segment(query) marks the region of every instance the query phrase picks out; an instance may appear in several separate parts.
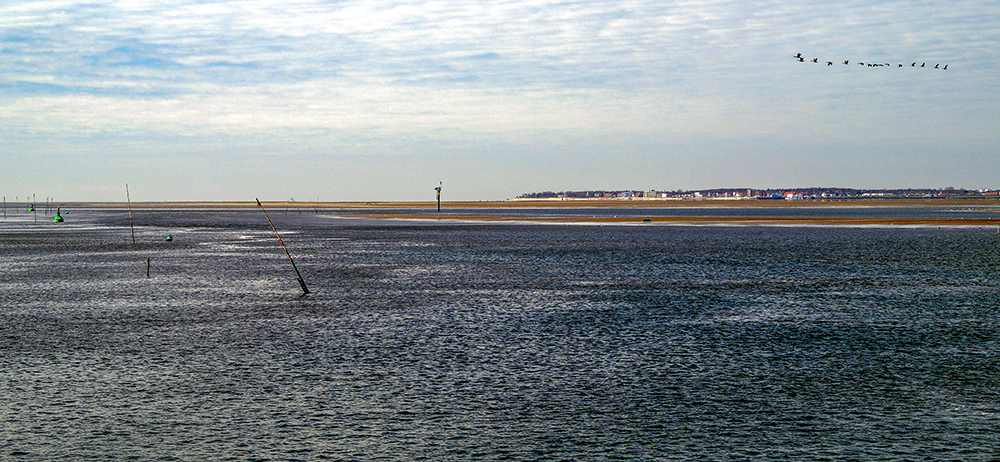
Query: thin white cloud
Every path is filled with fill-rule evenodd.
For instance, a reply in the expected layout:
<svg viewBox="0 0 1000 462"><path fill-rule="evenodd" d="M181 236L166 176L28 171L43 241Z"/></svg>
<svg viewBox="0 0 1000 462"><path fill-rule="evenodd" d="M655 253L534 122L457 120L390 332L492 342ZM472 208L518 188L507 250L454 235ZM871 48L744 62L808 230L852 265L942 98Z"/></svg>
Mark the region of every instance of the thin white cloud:
<svg viewBox="0 0 1000 462"><path fill-rule="evenodd" d="M201 87L190 95L170 99L148 98L115 98L91 95L47 96L25 97L5 104L7 131L15 127L55 135L68 131L84 133L112 133L119 130L145 130L151 132L206 136L213 133L301 132L319 130L363 130L384 133L432 133L439 130L456 130L479 133L521 133L541 130L583 133L664 132L664 126L672 133L731 128L711 125L712 105L698 99L651 93L634 94L601 90L540 91L511 93L470 88L397 86L386 80L362 83L325 81L291 85L278 84L250 87Z"/></svg>

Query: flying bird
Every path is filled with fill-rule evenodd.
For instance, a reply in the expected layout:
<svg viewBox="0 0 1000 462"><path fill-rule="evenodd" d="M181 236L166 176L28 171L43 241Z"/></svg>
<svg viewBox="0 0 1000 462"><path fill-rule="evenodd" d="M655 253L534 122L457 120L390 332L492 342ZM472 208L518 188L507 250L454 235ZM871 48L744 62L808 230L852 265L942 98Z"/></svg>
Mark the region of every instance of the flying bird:
<svg viewBox="0 0 1000 462"><path fill-rule="evenodd" d="M858 65L865 66L872 68L883 67L892 67L892 63L871 63L857 62ZM942 65L938 63L933 67L935 69L948 70L948 64ZM805 62L806 60L802 55L802 53L798 53L793 57L800 62ZM816 63L820 63L818 56L813 58L809 62ZM826 62L827 66L833 66L836 61L830 60ZM903 68L905 64L903 63L897 63L897 68ZM851 62L848 60L842 60L843 65L847 65ZM911 67L916 67L917 62L915 61L910 64ZM920 66L921 68L926 67L927 62L923 62Z"/></svg>

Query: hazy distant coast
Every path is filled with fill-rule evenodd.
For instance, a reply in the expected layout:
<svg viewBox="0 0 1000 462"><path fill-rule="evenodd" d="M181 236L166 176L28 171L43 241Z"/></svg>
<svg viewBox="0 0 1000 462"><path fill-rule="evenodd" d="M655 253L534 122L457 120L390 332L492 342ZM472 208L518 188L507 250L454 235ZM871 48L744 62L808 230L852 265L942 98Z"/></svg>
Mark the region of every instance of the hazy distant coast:
<svg viewBox="0 0 1000 462"><path fill-rule="evenodd" d="M808 187L802 188L723 188L691 190L590 190L553 192L549 191L522 194L512 200L679 200L685 201L710 199L715 200L785 200L789 201L879 199L917 199L932 198L937 199L960 198L995 198L1000 196L1000 191L991 189L935 188L864 189L833 187Z"/></svg>

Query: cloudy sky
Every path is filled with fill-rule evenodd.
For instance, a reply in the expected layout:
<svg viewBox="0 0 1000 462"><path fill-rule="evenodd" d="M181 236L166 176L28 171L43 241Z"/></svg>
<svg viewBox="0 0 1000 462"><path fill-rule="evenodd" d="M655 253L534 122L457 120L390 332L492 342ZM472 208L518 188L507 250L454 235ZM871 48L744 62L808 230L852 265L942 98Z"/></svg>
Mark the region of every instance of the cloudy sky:
<svg viewBox="0 0 1000 462"><path fill-rule="evenodd" d="M526 192L596 189L695 189L721 187L935 187L1000 188L1000 4L994 1L789 0L597 1L131 0L112 1L15 0L0 2L0 192L9 200L31 194L63 200L122 200L126 182L134 201L185 200L434 200L433 188L443 181L444 200L503 200ZM857 62L891 64L872 68Z"/></svg>

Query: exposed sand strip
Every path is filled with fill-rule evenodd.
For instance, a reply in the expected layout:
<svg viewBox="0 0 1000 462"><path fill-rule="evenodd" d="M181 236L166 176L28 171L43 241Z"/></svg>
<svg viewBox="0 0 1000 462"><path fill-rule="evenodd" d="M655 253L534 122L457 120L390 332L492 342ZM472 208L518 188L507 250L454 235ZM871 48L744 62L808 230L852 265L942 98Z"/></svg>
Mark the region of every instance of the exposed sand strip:
<svg viewBox="0 0 1000 462"><path fill-rule="evenodd" d="M441 203L442 209L469 208L644 208L678 207L693 208L735 207L794 208L823 207L881 207L916 206L995 207L1000 211L1000 198L973 197L969 198L911 199L864 199L787 201L783 200L648 200L527 200L505 201L446 201ZM388 202L314 202L260 201L266 207L308 208L411 208L436 209L436 203L431 201L409 202L396 201ZM256 201L172 201L159 202L132 202L132 207L167 208L213 208L256 207ZM126 202L60 202L49 206L82 207L127 207Z"/></svg>
<svg viewBox="0 0 1000 462"><path fill-rule="evenodd" d="M783 208L863 207L919 207L924 206L955 207L957 212L967 207L975 207L976 212L1000 212L1000 198L866 199L794 201L776 200L698 200L690 201L668 200L529 200L477 202L465 201L442 202L442 213L436 213L436 202L294 202L286 201L262 202L265 207L315 210L328 213L337 208L346 217L378 219L457 221L580 223L740 224L753 225L825 225L860 226L999 226L1000 219L951 217L946 218L822 217L712 216L711 209L722 207L778 209ZM637 216L598 217L578 216L517 216L489 214L488 209L515 209L519 208L545 209L582 208L620 208L633 210ZM132 209L161 209L174 208L195 209L256 208L256 202L132 202ZM705 215L680 217L642 216L641 209L673 207L705 208ZM125 203L78 203L60 203L64 207L126 207ZM483 209L481 214L448 214L447 209ZM372 209L395 209L391 214L372 213Z"/></svg>

